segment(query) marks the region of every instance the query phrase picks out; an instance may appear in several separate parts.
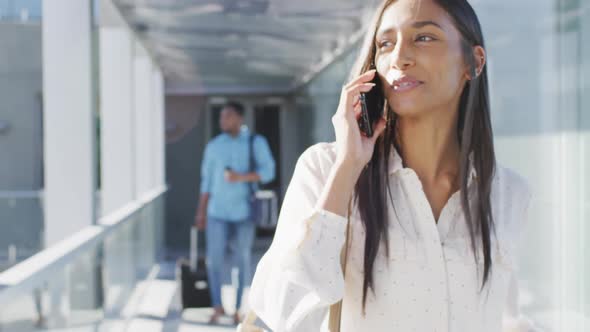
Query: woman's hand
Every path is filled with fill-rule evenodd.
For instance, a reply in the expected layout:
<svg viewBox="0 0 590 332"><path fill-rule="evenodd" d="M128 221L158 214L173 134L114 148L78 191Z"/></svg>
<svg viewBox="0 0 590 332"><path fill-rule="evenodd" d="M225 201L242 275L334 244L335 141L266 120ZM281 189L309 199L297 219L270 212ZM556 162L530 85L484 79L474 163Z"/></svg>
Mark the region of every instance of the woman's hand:
<svg viewBox="0 0 590 332"><path fill-rule="evenodd" d="M337 146L337 163L355 171L359 174L372 157L376 140L381 134L385 128L386 124L386 120L382 118L374 125L374 135L370 138L365 136L360 130L358 124L358 120L361 115L360 93L368 92L376 85L370 82L373 78L377 74L375 70L369 70L343 87L338 108L335 115L331 118L334 126Z"/></svg>
<svg viewBox="0 0 590 332"><path fill-rule="evenodd" d="M355 185L363 169L372 157L376 140L381 134L385 128L386 122L384 118L380 119L374 128L374 134L370 139L362 134L358 125L358 119L361 113L361 108L359 97L361 92L368 92L375 85L370 82L377 73L373 70L361 75L343 88L338 109L332 120L336 134L337 156L334 167L332 168L318 201L318 207L344 217L347 215L348 202L354 190Z"/></svg>

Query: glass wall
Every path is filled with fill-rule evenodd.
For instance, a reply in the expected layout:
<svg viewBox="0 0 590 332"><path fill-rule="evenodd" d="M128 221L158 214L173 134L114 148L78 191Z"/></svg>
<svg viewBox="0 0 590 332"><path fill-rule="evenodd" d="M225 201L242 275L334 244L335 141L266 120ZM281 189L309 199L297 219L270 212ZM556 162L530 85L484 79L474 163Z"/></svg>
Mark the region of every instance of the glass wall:
<svg viewBox="0 0 590 332"><path fill-rule="evenodd" d="M26 331L69 328L88 330L95 324L103 326L113 320L126 320L120 316L141 282L154 272L162 250L164 210L164 134L163 79L161 70L149 53L134 54L134 45L138 41L123 21L114 24L109 12L100 6L101 0L76 1L0 0L0 280L0 331ZM146 101L136 113L132 100L137 90L139 98ZM141 87L133 83L132 76L141 73ZM142 159L129 156L141 147ZM144 137L134 136L136 129L142 127ZM119 80L127 82L112 88L111 82ZM134 177L144 169L150 170L144 177ZM111 165L111 173L106 174L104 165ZM111 87L110 94L100 94L101 83L103 92ZM134 66L140 57L142 67ZM124 91L119 94L112 92L118 88ZM105 114L112 115L108 122ZM100 9L104 15L100 22Z"/></svg>
<svg viewBox="0 0 590 332"><path fill-rule="evenodd" d="M164 196L161 195L125 219L108 234L100 240L88 246L69 264L37 276L37 280L43 280L43 286L30 293L21 291L7 303L3 302L0 306L0 331L18 332L23 331L79 331L101 330L107 331L121 329L126 323L124 308L137 294L139 284L157 263L158 254L162 247L162 229L164 202Z"/></svg>
<svg viewBox="0 0 590 332"><path fill-rule="evenodd" d="M491 77L491 95L497 156L500 163L513 169L526 177L533 190L533 198L522 239L519 276L522 281L523 296L521 300L526 312L547 329L554 331L587 331L590 327L590 267L587 255L590 241L589 208L590 179L588 175L590 156L590 104L588 78L590 71L590 13L587 0L502 1L473 1L486 33Z"/></svg>
<svg viewBox="0 0 590 332"><path fill-rule="evenodd" d="M42 91L42 37L40 21L41 1L12 1L0 0L0 160L0 230L0 271L37 252L42 248L43 234L42 190L43 186Z"/></svg>
<svg viewBox="0 0 590 332"><path fill-rule="evenodd" d="M41 16L41 0L0 0L0 22L23 22L36 21L40 20Z"/></svg>
<svg viewBox="0 0 590 332"><path fill-rule="evenodd" d="M0 233L0 271L36 253L44 247L43 196L44 179L43 162L43 95L42 38L42 0L0 0L0 43L2 51L0 55L0 155L2 159L0 166L0 228L7 230ZM95 152L95 176L100 185L100 162L98 144L100 140L100 118L98 110L99 54L98 41L99 31L97 21L98 1L93 1L92 8L94 14L92 28L92 69L93 99L96 127ZM100 196L98 191L96 197L97 211L100 211Z"/></svg>
<svg viewBox="0 0 590 332"><path fill-rule="evenodd" d="M356 47L336 60L295 93L292 102L296 111L295 113L297 118L293 120L300 124L299 128L307 128L304 135L300 135L298 143L303 146L308 146L316 142L325 141L331 141L335 139L331 118L334 114L338 106L342 86L346 81L353 63L356 58Z"/></svg>

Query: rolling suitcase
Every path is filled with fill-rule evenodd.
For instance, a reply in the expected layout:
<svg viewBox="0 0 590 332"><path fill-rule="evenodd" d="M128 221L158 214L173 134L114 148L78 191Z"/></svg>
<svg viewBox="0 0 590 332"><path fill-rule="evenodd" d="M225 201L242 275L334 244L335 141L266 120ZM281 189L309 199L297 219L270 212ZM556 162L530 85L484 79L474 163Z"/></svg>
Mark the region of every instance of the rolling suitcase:
<svg viewBox="0 0 590 332"><path fill-rule="evenodd" d="M183 309L192 308L198 308L211 307L211 300L209 290L209 286L206 267L205 258L198 255L197 230L195 227L191 227L191 233L189 261L181 260L179 264L181 300Z"/></svg>

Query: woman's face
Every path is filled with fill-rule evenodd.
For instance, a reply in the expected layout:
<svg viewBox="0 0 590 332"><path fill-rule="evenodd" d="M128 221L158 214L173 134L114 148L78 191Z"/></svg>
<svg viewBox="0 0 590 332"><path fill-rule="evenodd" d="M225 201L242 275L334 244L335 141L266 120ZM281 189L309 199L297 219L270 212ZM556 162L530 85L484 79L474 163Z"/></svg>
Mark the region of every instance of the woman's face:
<svg viewBox="0 0 590 332"><path fill-rule="evenodd" d="M376 49L375 64L383 84L383 90L390 107L400 116L418 116L427 112L456 108L469 72L463 57L460 34L453 24L450 16L432 0L397 0L384 11L376 36Z"/></svg>

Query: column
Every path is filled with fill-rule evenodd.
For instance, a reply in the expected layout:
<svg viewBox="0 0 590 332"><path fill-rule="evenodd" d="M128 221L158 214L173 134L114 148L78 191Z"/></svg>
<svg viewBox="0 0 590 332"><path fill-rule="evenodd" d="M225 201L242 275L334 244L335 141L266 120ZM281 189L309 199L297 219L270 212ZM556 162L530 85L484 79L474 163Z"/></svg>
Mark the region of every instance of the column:
<svg viewBox="0 0 590 332"><path fill-rule="evenodd" d="M152 188L153 164L151 157L152 148L150 145L151 123L153 118L152 113L152 90L153 86L152 67L151 60L147 52L141 43L136 41L135 43L134 68L134 104L135 124L136 128L135 135L135 143L136 151L135 156L136 160L135 171L136 176L135 191L135 196L140 197Z"/></svg>
<svg viewBox="0 0 590 332"><path fill-rule="evenodd" d="M127 26L111 0L101 0L101 6L99 42L100 52L100 102L101 124L101 181L102 215L107 215L120 208L134 199L134 155L135 131L133 111L134 96L133 83L133 57L134 43L132 33Z"/></svg>
<svg viewBox="0 0 590 332"><path fill-rule="evenodd" d="M44 191L45 245L50 246L95 223L95 192L96 184L95 171L96 167L95 152L96 131L94 118L95 104L92 72L91 13L91 0L54 0L42 2L43 84L44 169ZM62 326L67 320L74 305L69 298L71 291L68 268L64 273L65 278L56 278L50 282L50 316L47 323L52 327Z"/></svg>

